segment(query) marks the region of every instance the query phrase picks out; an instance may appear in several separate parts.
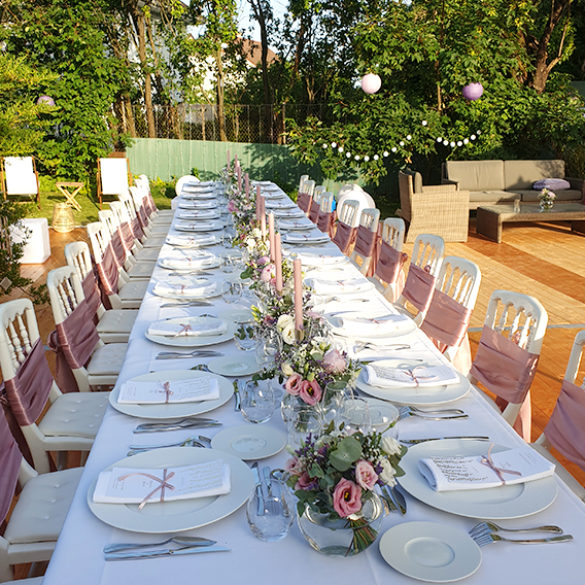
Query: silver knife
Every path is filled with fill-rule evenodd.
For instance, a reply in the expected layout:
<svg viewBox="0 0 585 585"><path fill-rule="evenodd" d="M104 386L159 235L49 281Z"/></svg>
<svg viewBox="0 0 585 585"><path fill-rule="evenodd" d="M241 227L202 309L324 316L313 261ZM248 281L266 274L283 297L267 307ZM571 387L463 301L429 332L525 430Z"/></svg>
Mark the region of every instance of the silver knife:
<svg viewBox="0 0 585 585"><path fill-rule="evenodd" d="M118 560L140 559L151 558L155 558L165 556L174 556L213 552L226 552L231 550L230 548L219 545L214 545L212 546L202 547L192 546L175 549L168 548L156 550L148 551L120 552L108 553L105 554L105 561Z"/></svg>
<svg viewBox="0 0 585 585"><path fill-rule="evenodd" d="M221 352L213 350L203 350L201 351L183 353L185 352L167 351L163 351L158 353L155 357L156 360L163 359L172 359L191 358L191 359L199 357L215 357L223 355Z"/></svg>
<svg viewBox="0 0 585 585"><path fill-rule="evenodd" d="M169 303L165 303L160 305L161 308L184 307L207 307L212 306L212 303L205 301L187 301L189 302Z"/></svg>
<svg viewBox="0 0 585 585"><path fill-rule="evenodd" d="M486 436L450 436L446 437L434 437L415 439L400 439L400 442L409 445L414 445L430 441L446 440L450 439L465 440L490 441L490 437Z"/></svg>
<svg viewBox="0 0 585 585"><path fill-rule="evenodd" d="M134 433L156 432L161 431L165 431L204 427L208 427L219 426L223 423L213 419L199 418L194 418L192 419L184 419L180 421L165 423L144 423L140 424L135 428Z"/></svg>

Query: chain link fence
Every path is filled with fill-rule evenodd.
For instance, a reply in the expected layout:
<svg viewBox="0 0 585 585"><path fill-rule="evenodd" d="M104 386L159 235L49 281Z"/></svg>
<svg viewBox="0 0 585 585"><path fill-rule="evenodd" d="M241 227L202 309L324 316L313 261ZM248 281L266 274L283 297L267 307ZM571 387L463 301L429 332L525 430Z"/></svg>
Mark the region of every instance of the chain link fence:
<svg viewBox="0 0 585 585"><path fill-rule="evenodd" d="M292 119L301 125L310 115L327 123L331 115L331 104L289 104L267 105L227 104L224 107L224 128L227 141L236 142L286 144L286 133L287 125ZM146 111L144 106L133 106L133 112L136 137L212 141L221 141L221 133L219 112L216 104L182 104L175 106L153 106L154 136L149 135Z"/></svg>

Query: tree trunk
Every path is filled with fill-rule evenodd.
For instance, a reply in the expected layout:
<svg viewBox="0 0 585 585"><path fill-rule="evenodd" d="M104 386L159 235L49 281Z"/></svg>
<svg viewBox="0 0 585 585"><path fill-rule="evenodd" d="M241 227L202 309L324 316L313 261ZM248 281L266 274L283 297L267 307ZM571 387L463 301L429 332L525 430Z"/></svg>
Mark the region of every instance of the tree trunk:
<svg viewBox="0 0 585 585"><path fill-rule="evenodd" d="M138 36L139 45L138 48L139 58L142 66L144 77L144 100L146 112L148 135L149 138L156 138L156 133L154 115L152 100L152 86L151 77L147 61L146 41L145 18L143 13L139 11L136 16L137 20Z"/></svg>
<svg viewBox="0 0 585 585"><path fill-rule="evenodd" d="M217 67L217 81L216 86L217 106L217 110L219 133L219 137L220 141L227 141L227 137L225 125L224 100L224 79L222 57L222 50L220 46L216 52L215 58Z"/></svg>

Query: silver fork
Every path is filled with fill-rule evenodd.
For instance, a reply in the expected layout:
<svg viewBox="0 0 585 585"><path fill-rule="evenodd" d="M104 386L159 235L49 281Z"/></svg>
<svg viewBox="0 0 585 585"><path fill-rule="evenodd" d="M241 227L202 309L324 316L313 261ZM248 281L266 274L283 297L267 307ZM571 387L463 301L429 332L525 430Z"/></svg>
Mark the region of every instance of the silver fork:
<svg viewBox="0 0 585 585"><path fill-rule="evenodd" d="M475 525L468 533L472 536L479 536L486 532L501 532L501 531L518 533L541 532L549 532L562 535L563 531L559 526L553 525L546 525L524 528L515 528L517 529L503 527L491 521L482 521Z"/></svg>
<svg viewBox="0 0 585 585"><path fill-rule="evenodd" d="M361 351L365 349L382 350L404 350L412 348L409 344L381 344L379 345L372 342L356 342L353 349L356 353ZM421 359L416 361L422 361Z"/></svg>
<svg viewBox="0 0 585 585"><path fill-rule="evenodd" d="M194 438L190 438L184 441L171 444L151 446L130 446L130 450L127 452L127 456L132 456L140 453L163 448L176 446L181 447L194 447L205 448L204 444Z"/></svg>
<svg viewBox="0 0 585 585"><path fill-rule="evenodd" d="M399 409L399 419L401 420L409 416L416 416L430 420L442 420L468 418L469 415L464 412L463 410L454 408L435 410L425 410L419 409L413 406L401 406Z"/></svg>
<svg viewBox="0 0 585 585"><path fill-rule="evenodd" d="M573 536L569 534L565 534L549 537L529 539L512 539L503 537L496 533L488 532L475 536L471 536L476 543L481 547L485 546L494 542L505 542L519 544L536 544L559 543L565 542L573 540Z"/></svg>

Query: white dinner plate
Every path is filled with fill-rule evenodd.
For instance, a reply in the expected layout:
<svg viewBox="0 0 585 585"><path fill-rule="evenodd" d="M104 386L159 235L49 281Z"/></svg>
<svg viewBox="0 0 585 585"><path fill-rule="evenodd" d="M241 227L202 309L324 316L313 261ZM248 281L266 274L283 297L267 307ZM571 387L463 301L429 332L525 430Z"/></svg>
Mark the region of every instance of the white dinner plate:
<svg viewBox="0 0 585 585"><path fill-rule="evenodd" d="M356 384L358 388L370 396L395 403L418 406L429 406L445 404L456 400L466 395L469 391L471 386L467 379L459 374L459 382L454 384L433 386L417 387L394 387L382 388L365 383L363 375L360 371ZM401 364L408 363L408 358L385 358L384 361L394 361ZM412 362L412 366L421 364L418 362Z"/></svg>
<svg viewBox="0 0 585 585"><path fill-rule="evenodd" d="M216 197L214 190L184 191L180 194L182 198L188 200L196 200L215 199Z"/></svg>
<svg viewBox="0 0 585 585"><path fill-rule="evenodd" d="M328 243L330 240L329 236L324 234L315 234L293 233L289 232L282 234L282 242L287 244L296 245L312 245Z"/></svg>
<svg viewBox="0 0 585 585"><path fill-rule="evenodd" d="M178 210L176 216L179 219L191 220L202 219L216 219L221 217L221 213L217 210L212 209L208 210Z"/></svg>
<svg viewBox="0 0 585 585"><path fill-rule="evenodd" d="M265 204L266 209L272 209L277 210L290 209L297 208L297 204L293 202L287 198L281 198L283 199L271 200L267 200Z"/></svg>
<svg viewBox="0 0 585 585"><path fill-rule="evenodd" d="M219 449L229 453L243 460L255 460L269 457L279 452L285 447L287 438L285 433L269 426L253 424L244 424L224 429L219 432L213 437L211 442L212 448Z"/></svg>
<svg viewBox="0 0 585 585"><path fill-rule="evenodd" d="M304 221L300 218L298 219L286 220L282 220L278 222L278 226L280 230L285 231L302 231L313 230L315 226L310 220Z"/></svg>
<svg viewBox="0 0 585 585"><path fill-rule="evenodd" d="M166 336L149 334L148 329L145 333L145 337L151 341L163 345L179 347L202 347L221 343L232 339L236 329L236 324L232 322L226 322L226 332L216 335L182 336ZM163 321L167 321L181 323L188 319L195 319L198 317L174 317Z"/></svg>
<svg viewBox="0 0 585 585"><path fill-rule="evenodd" d="M175 222L174 227L177 231L199 232L209 232L223 230L224 225L220 221L202 220L193 220L189 221L182 220Z"/></svg>
<svg viewBox="0 0 585 585"><path fill-rule="evenodd" d="M210 371L216 374L227 376L246 376L256 373L261 369L257 361L255 355L231 355L229 356L220 356L209 360L206 364Z"/></svg>
<svg viewBox="0 0 585 585"><path fill-rule="evenodd" d="M399 416L399 410L394 405L384 401L371 398L367 398L366 401L367 402L372 426L376 432L382 432L388 429L390 425L397 421Z"/></svg>
<svg viewBox="0 0 585 585"><path fill-rule="evenodd" d="M193 370L167 370L158 372L153 372L135 377L131 380L142 381L157 381L164 382L168 381L211 377L217 380L219 388L219 395L218 399L195 402L190 402L162 404L138 404L118 403L120 387L116 385L109 395L110 404L118 411L134 417L154 419L167 419L180 418L205 413L217 408L229 401L233 394L233 387L230 381L216 374Z"/></svg>
<svg viewBox="0 0 585 585"><path fill-rule="evenodd" d="M182 200L177 206L181 209L212 209L217 208L219 202L215 199L211 199L207 200Z"/></svg>
<svg viewBox="0 0 585 585"><path fill-rule="evenodd" d="M192 235L186 236L184 233L179 236L175 235L168 235L164 243L177 248L192 248L210 246L218 244L222 241L218 235L212 233L207 235Z"/></svg>
<svg viewBox="0 0 585 585"><path fill-rule="evenodd" d="M240 459L226 452L216 450L190 447L172 447L158 449L142 453L123 459L108 467L159 468L197 464L220 459L230 466L231 491L227 494L216 496L168 502L149 503L140 512L137 504L114 504L94 503L93 497L96 481L92 482L87 494L87 501L90 509L97 518L110 526L134 532L156 534L181 532L210 524L230 515L246 502L254 486L254 478L251 469Z"/></svg>
<svg viewBox="0 0 585 585"><path fill-rule="evenodd" d="M203 300L223 295L227 288L229 283L220 280L214 281L215 287L212 291L207 293L204 295L196 295L180 294L178 291L175 295L171 292L160 294L156 289L156 284L153 288L153 294L162 298L180 299L185 301L194 300ZM169 278L172 283L174 279ZM203 278L202 276L197 278Z"/></svg>
<svg viewBox="0 0 585 585"><path fill-rule="evenodd" d="M219 267L221 263L221 259L215 255L209 254L209 256L202 258L193 257L193 262L189 264L187 255L184 259L180 258L164 257L166 256L159 257L157 264L166 269L193 271L211 269Z"/></svg>
<svg viewBox="0 0 585 585"><path fill-rule="evenodd" d="M431 522L418 521L401 523L387 530L380 539L379 548L382 556L389 565L399 572L414 579L435 583L449 583L471 576L481 565L482 555L479 547L466 531L448 525Z"/></svg>
<svg viewBox="0 0 585 585"><path fill-rule="evenodd" d="M491 442L468 440L445 439L420 443L410 448L399 464L406 474L398 478L400 485L414 497L431 506L444 511L462 516L492 520L519 518L540 512L552 504L557 494L556 480L554 476L514 485L508 485L492 488L438 492L431 488L418 469L420 458L436 456L465 456L486 455ZM505 449L500 446L494 446L495 451Z"/></svg>
<svg viewBox="0 0 585 585"><path fill-rule="evenodd" d="M299 208L295 206L294 208L278 209L274 209L273 212L276 217L290 218L301 217L306 217L306 214Z"/></svg>

